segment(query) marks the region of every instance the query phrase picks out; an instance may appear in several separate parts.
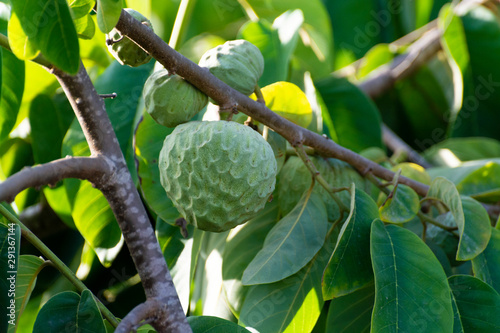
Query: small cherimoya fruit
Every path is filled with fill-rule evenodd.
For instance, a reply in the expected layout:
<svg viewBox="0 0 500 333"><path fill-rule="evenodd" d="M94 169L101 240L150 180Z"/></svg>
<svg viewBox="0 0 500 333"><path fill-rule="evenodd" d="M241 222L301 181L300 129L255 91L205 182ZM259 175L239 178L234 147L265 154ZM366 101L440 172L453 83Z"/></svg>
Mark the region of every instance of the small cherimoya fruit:
<svg viewBox="0 0 500 333"><path fill-rule="evenodd" d="M144 86L143 93L145 103L145 107L147 111L157 123L167 127L174 127L188 121L208 104L208 97L202 92L178 75L170 75L166 69L161 69L152 73L147 80Z"/></svg>
<svg viewBox="0 0 500 333"><path fill-rule="evenodd" d="M123 65L127 65L131 67L137 67L150 61L152 57L140 47L127 37L122 35L114 28L107 34L108 46L108 50L119 63ZM125 10L133 17L149 28L153 29L150 21L140 13L127 7Z"/></svg>
<svg viewBox="0 0 500 333"><path fill-rule="evenodd" d="M245 40L233 40L218 46L206 52L199 61L200 66L208 68L212 74L233 88L248 96L253 92L258 81L264 70L264 59L259 49L251 43Z"/></svg>
<svg viewBox="0 0 500 333"><path fill-rule="evenodd" d="M277 165L272 148L257 132L246 126L234 122L217 121L213 122L190 122L178 126L164 141L159 160L161 183L168 196L187 221L200 229L215 232L222 232L245 222L255 216L264 206L275 188Z"/></svg>

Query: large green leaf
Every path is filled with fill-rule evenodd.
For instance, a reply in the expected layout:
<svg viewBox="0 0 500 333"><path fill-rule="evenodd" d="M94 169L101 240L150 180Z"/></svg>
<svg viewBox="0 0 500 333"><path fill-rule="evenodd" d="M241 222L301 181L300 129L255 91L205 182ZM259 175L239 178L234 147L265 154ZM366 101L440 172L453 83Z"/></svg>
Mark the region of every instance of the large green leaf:
<svg viewBox="0 0 500 333"><path fill-rule="evenodd" d="M239 317L242 305L250 287L242 285L241 280L245 269L252 260L262 248L267 234L277 222L279 207L276 198L271 202L266 204L265 208L254 218L240 227L234 228L229 233L223 255L222 273L224 290L228 304L235 316Z"/></svg>
<svg viewBox="0 0 500 333"><path fill-rule="evenodd" d="M15 173L21 170L23 167L32 165L33 162L32 149L31 145L27 141L20 138L13 138L7 140L0 144L0 179L3 180Z"/></svg>
<svg viewBox="0 0 500 333"><path fill-rule="evenodd" d="M25 1L13 1L12 6L13 11L17 16L21 27L28 39L37 49L41 51L45 58L59 68L74 75L78 70L80 63L78 38L66 0L48 0L44 1L32 0ZM23 52L16 52L17 55Z"/></svg>
<svg viewBox="0 0 500 333"><path fill-rule="evenodd" d="M467 176L457 185L457 189L461 194L470 196L480 201L495 203L500 201L500 164L492 162L490 162L482 167L472 172Z"/></svg>
<svg viewBox="0 0 500 333"><path fill-rule="evenodd" d="M1 52L1 87L0 114L0 142L6 138L14 127L21 103L23 95L24 89L25 69L24 62L19 60L11 53L3 49Z"/></svg>
<svg viewBox="0 0 500 333"><path fill-rule="evenodd" d="M18 58L22 60L30 60L36 57L39 53L39 49L35 44L32 38L28 38L28 35L24 31L18 16L16 12L12 12L11 17L8 23L8 35L9 45L14 55Z"/></svg>
<svg viewBox="0 0 500 333"><path fill-rule="evenodd" d="M461 17L464 29L470 56L470 63L473 76L473 82L468 94L464 95L463 106L459 113L454 126L454 136L483 136L500 139L499 133L496 124L500 119L497 110L500 100L499 84L500 80L500 59L495 56L500 50L500 24L495 13L491 10L483 6L476 6L471 10ZM467 81L465 82L466 89L467 94Z"/></svg>
<svg viewBox="0 0 500 333"><path fill-rule="evenodd" d="M105 33L109 33L113 29L117 23L120 17L122 9L122 1L118 0L99 0L97 8L97 23L100 30Z"/></svg>
<svg viewBox="0 0 500 333"><path fill-rule="evenodd" d="M21 255L19 258L19 262L16 281L16 301L15 306L16 310L15 315L15 325L9 325L9 329L8 332L14 333L19 325L19 320L21 315L26 307L36 283L37 276L43 267L47 266L47 262L42 259L42 258L31 255Z"/></svg>
<svg viewBox="0 0 500 333"><path fill-rule="evenodd" d="M320 196L312 191L307 191L293 210L275 225L266 237L263 247L244 271L242 281L243 285L250 285L276 282L296 273L310 261L322 247L324 243L328 225L326 208Z"/></svg>
<svg viewBox="0 0 500 333"><path fill-rule="evenodd" d="M379 216L376 203L371 199L367 193L361 190L355 190L352 186L351 203L351 208L350 213L340 232L335 249L325 269L322 284L323 296L325 300L349 294L365 286L373 280L373 273L370 260L368 254L370 250L370 231L372 221Z"/></svg>
<svg viewBox="0 0 500 333"><path fill-rule="evenodd" d="M320 0L312 0L308 1L298 0L249 0L248 2L252 7L259 17L271 21L285 12L291 9L300 9L304 17L304 22L300 33L302 37L298 44L295 54L304 69L311 72L314 78L327 76L330 72L332 68L333 44L333 37L331 24L325 7Z"/></svg>
<svg viewBox="0 0 500 333"><path fill-rule="evenodd" d="M420 208L420 203L418 195L413 189L405 185L401 184L397 186L392 197L387 199L379 209L380 213L380 217L383 222L398 223L403 223L408 222L415 218Z"/></svg>
<svg viewBox="0 0 500 333"><path fill-rule="evenodd" d="M375 297L375 289L373 284L369 284L368 286L361 288L350 294L341 297L335 298L331 301L328 313L327 326L327 332L344 333L349 333L353 332L360 333L370 333L371 318Z"/></svg>
<svg viewBox="0 0 500 333"><path fill-rule="evenodd" d="M391 48L389 44L377 44L368 51L364 56L357 70L356 76L359 80L365 77L371 72L377 68L391 61L395 56L395 52Z"/></svg>
<svg viewBox="0 0 500 333"><path fill-rule="evenodd" d="M372 332L453 332L453 311L446 276L439 262L431 251L420 238L410 231L394 225L385 226L380 220L375 220L372 225L371 236L371 255L375 279L375 302L372 317Z"/></svg>
<svg viewBox="0 0 500 333"><path fill-rule="evenodd" d="M61 148L64 136L74 116L72 112L70 114L67 109L57 107L49 96L41 94L32 100L30 107L29 120L30 122L33 152L35 163L40 164L52 161L61 157Z"/></svg>
<svg viewBox="0 0 500 333"><path fill-rule="evenodd" d="M500 293L500 230L492 229L492 234L488 245L484 251L472 260L472 265L475 276L491 286L498 292Z"/></svg>
<svg viewBox="0 0 500 333"><path fill-rule="evenodd" d="M267 20L251 21L243 26L239 33L239 38L246 39L258 47L262 52L265 61L264 72L259 81L259 86L264 86L279 81L286 81L288 78L289 64L297 43L299 35L299 30L304 20L302 12L298 9L293 11L287 11L277 18L272 25Z"/></svg>
<svg viewBox="0 0 500 333"><path fill-rule="evenodd" d="M376 106L361 90L345 79L339 79L331 77L315 83L318 91L321 95L331 117L338 139L338 143L345 147L358 152L362 150L373 146L382 147L381 126L381 118Z"/></svg>
<svg viewBox="0 0 500 333"><path fill-rule="evenodd" d="M494 139L482 137L471 137L467 138L451 138L436 144L431 147L423 153L424 157L435 165L447 166L448 164L443 159L443 152L451 152L460 162L499 157L500 155L500 142Z"/></svg>
<svg viewBox="0 0 500 333"><path fill-rule="evenodd" d="M155 122L148 112L144 112L142 120L138 125L135 134L135 151L137 163L137 170L139 179L140 187L148 205L158 216L169 223L173 223L180 215L170 199L168 198L164 189L161 184L158 163L159 155L162 148L165 137L171 133L174 129L162 126Z"/></svg>
<svg viewBox="0 0 500 333"><path fill-rule="evenodd" d="M233 322L221 318L210 316L191 316L187 318L187 319L190 326L194 333L216 333L220 332L229 333L250 333L249 331Z"/></svg>
<svg viewBox="0 0 500 333"><path fill-rule="evenodd" d="M70 332L68 331L81 332L106 333L106 331L102 317L92 293L88 290L84 290L81 295L68 291L59 293L48 300L39 312L33 328L33 333L58 332Z"/></svg>
<svg viewBox="0 0 500 333"><path fill-rule="evenodd" d="M489 217L486 211L482 205L473 199L469 197L460 196L454 184L445 178L441 177L437 177L432 183L427 194L427 198L434 198L439 200L445 204L452 214L459 231L460 240L456 258L459 260L468 260L472 259L482 252L486 247L490 238L491 232Z"/></svg>
<svg viewBox="0 0 500 333"><path fill-rule="evenodd" d="M455 120L462 105L464 94L467 95L464 91L464 86L470 89L471 85L472 76L469 53L467 46L465 34L462 22L458 16L454 14L454 7L450 5L445 5L440 12L438 22L439 27L443 30L441 41L445 53L450 61L451 68L453 73L454 99L449 121L452 132L455 124ZM465 80L468 84L463 84Z"/></svg>
<svg viewBox="0 0 500 333"><path fill-rule="evenodd" d="M462 332L466 333L470 332L493 333L500 331L500 318L498 315L500 307L500 295L490 286L478 279L471 276L461 275L450 276L448 281L452 292L452 298L455 310L454 332Z"/></svg>
<svg viewBox="0 0 500 333"><path fill-rule="evenodd" d="M20 238L21 233L19 226L9 222L4 216L0 215L0 267L2 267L0 274L0 299L5 307L3 310L4 312L0 319L0 327L3 332L6 332L9 325L15 324L16 316L15 298L16 272L19 267L19 260Z"/></svg>
<svg viewBox="0 0 500 333"><path fill-rule="evenodd" d="M276 283L251 286L249 290L240 313L239 323L247 327L251 327L262 333L271 333L292 332L299 333L311 331L319 317L324 303L321 288L321 279L324 268L333 248L335 240L333 235L326 241L324 246L310 262L296 274Z"/></svg>

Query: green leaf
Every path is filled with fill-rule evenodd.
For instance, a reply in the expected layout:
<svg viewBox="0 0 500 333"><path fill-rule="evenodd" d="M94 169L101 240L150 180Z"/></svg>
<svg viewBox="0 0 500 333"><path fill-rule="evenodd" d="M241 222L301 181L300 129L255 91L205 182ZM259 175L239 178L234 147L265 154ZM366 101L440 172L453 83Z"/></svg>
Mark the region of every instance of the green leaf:
<svg viewBox="0 0 500 333"><path fill-rule="evenodd" d="M475 276L491 286L500 294L500 230L492 228L492 234L488 245L484 251L472 260L473 271Z"/></svg>
<svg viewBox="0 0 500 333"><path fill-rule="evenodd" d="M279 81L284 81L288 79L289 66L292 54L296 47L299 35L299 30L304 20L303 13L299 10L289 10L277 18L272 25L266 20L251 21L243 26L238 34L239 38L246 39L259 48L264 57L265 63L264 72L259 81L259 86L264 86Z"/></svg>
<svg viewBox="0 0 500 333"><path fill-rule="evenodd" d="M0 272L0 296L1 304L6 307L3 310L4 315L1 316L0 321L0 327L4 333L6 332L9 325L15 323L16 317L15 295L16 273L19 266L20 234L21 235L19 226L9 222L3 215L0 215L0 266L2 269Z"/></svg>
<svg viewBox="0 0 500 333"><path fill-rule="evenodd" d="M312 110L306 95L299 87L294 84L288 82L280 81L266 86L261 89L267 107L279 115L302 127L307 128L311 122L313 117ZM256 99L255 95L251 95L252 98Z"/></svg>
<svg viewBox="0 0 500 333"><path fill-rule="evenodd" d="M420 208L420 202L418 194L410 187L399 183L392 197L386 200L383 205L379 207L380 217L383 222L396 223L405 223L410 221L415 218Z"/></svg>
<svg viewBox="0 0 500 333"><path fill-rule="evenodd" d="M491 232L491 228L488 214L482 205L473 199L469 197L460 196L453 183L442 177L437 177L432 183L427 194L427 198L434 198L440 200L448 207L454 218L456 225L458 226L460 239L456 259L459 260L468 260L472 259L482 252L486 247L490 238Z"/></svg>
<svg viewBox="0 0 500 333"><path fill-rule="evenodd" d="M308 1L298 0L249 0L248 2L254 10L258 17L271 21L285 12L291 9L299 9L303 12L304 21L300 33L303 38L299 39L295 54L300 62L304 70L312 72L313 77L326 76L331 72L331 68L333 52L333 35L330 21L324 5L321 0L312 0ZM274 24L279 25L275 20Z"/></svg>
<svg viewBox="0 0 500 333"><path fill-rule="evenodd" d="M467 176L457 185L457 189L461 194L470 196L480 201L495 203L500 201L500 164L492 162L490 162L482 167L472 172Z"/></svg>
<svg viewBox="0 0 500 333"><path fill-rule="evenodd" d="M395 57L395 53L391 49L389 44L379 44L372 47L363 57L359 67L356 74L357 78L360 79L366 77L371 72L377 68L391 61Z"/></svg>
<svg viewBox="0 0 500 333"><path fill-rule="evenodd" d="M187 229L190 236L186 238L182 236L180 227L173 226L160 219L157 219L156 226L156 234L163 254L168 266L179 298L185 313L188 312L189 306L191 283L192 268L190 264L192 256L193 244L193 236L194 228L190 224Z"/></svg>
<svg viewBox="0 0 500 333"><path fill-rule="evenodd" d="M29 120L30 122L33 151L35 163L40 164L52 161L61 157L61 150L63 139L74 115L72 112L68 113L69 110L58 108L56 106L50 97L41 93L33 99L30 106Z"/></svg>
<svg viewBox="0 0 500 333"><path fill-rule="evenodd" d="M351 189L351 208L350 213L340 232L335 249L324 271L322 284L323 296L325 300L327 300L349 294L365 286L373 280L373 272L368 254L370 250L370 234L371 224L374 219L378 218L378 209L376 203L363 190L355 190L354 185Z"/></svg>
<svg viewBox="0 0 500 333"><path fill-rule="evenodd" d="M362 150L373 146L382 147L381 127L380 126L381 120L380 115L374 103L357 87L345 79L338 79L333 77L316 82L316 87L322 97L330 115L338 138L338 143L345 147L358 152Z"/></svg>
<svg viewBox="0 0 500 333"><path fill-rule="evenodd" d="M92 39L95 33L95 25L94 21L90 15L88 15L81 18L77 19L74 20L75 27L78 37L84 39Z"/></svg>
<svg viewBox="0 0 500 333"><path fill-rule="evenodd" d="M84 17L91 12L95 5L96 1L94 0L70 0L69 3L71 11L73 15L73 19L79 19Z"/></svg>
<svg viewBox="0 0 500 333"><path fill-rule="evenodd" d="M35 45L42 53L44 57L57 67L71 74L76 74L80 65L79 48L79 44L76 32L68 6L65 0L48 0L44 1L32 0L22 1L14 1L12 9L19 19L21 26L29 41Z"/></svg>
<svg viewBox="0 0 500 333"><path fill-rule="evenodd" d="M270 145L273 150L276 159L277 165L277 173L279 173L285 162L286 158L287 141L282 136L271 129L267 127L267 136L264 132L263 136Z"/></svg>
<svg viewBox="0 0 500 333"><path fill-rule="evenodd" d="M449 61L453 74L454 99L449 121L449 126L451 133L454 130L456 118L463 104L464 95L468 95L472 92L464 89L471 89L472 79L472 74L470 64L470 57L463 25L461 20L454 12L454 6L447 4L441 10L439 14L438 25L443 31L441 39L441 43Z"/></svg>
<svg viewBox="0 0 500 333"><path fill-rule="evenodd" d="M27 305L37 280L37 276L41 270L46 266L46 262L42 258L31 255L21 255L19 258L19 263L17 271L16 284L16 295L15 310L16 308L15 317L15 325L9 325L9 329L8 332L14 333L19 325L19 321L20 317Z"/></svg>
<svg viewBox="0 0 500 333"><path fill-rule="evenodd" d="M11 17L8 23L8 35L9 45L13 53L18 59L23 60L30 60L36 57L39 53L39 48L34 44L33 38L29 38L27 34L24 31L18 16L16 12L12 12Z"/></svg>
<svg viewBox="0 0 500 333"><path fill-rule="evenodd" d="M263 247L250 263L243 273L242 281L243 285L250 285L276 282L292 275L296 273L308 263L316 254L320 250L324 243L328 224L326 212L326 208L320 196L312 191L306 191L296 207L273 227L266 237Z"/></svg>
<svg viewBox="0 0 500 333"><path fill-rule="evenodd" d="M51 332L66 332L70 331L83 332L106 333L104 322L93 295L89 290L84 290L81 295L68 291L57 294L48 300L43 306L39 312L33 329L33 333Z"/></svg>
<svg viewBox="0 0 500 333"><path fill-rule="evenodd" d="M454 304L455 310L454 332L475 332L494 333L500 331L500 318L497 313L500 308L500 295L490 286L478 279L471 276L463 275L450 276L448 280L452 293L452 299Z"/></svg>
<svg viewBox="0 0 500 333"><path fill-rule="evenodd" d="M194 333L215 333L219 332L230 333L249 333L249 331L233 322L221 318L210 316L191 316L186 319Z"/></svg>
<svg viewBox="0 0 500 333"><path fill-rule="evenodd" d="M1 52L1 87L0 114L0 142L7 138L9 134L15 126L16 121L24 91L25 69L24 62L19 60L11 53L3 49Z"/></svg>
<svg viewBox="0 0 500 333"><path fill-rule="evenodd" d="M430 186L431 181L431 177L423 167L417 164L413 163L403 162L405 163L400 163L396 165L391 168L392 171L397 172L401 168L401 175L425 184Z"/></svg>
<svg viewBox="0 0 500 333"><path fill-rule="evenodd" d="M259 333L268 333L293 332L298 333L311 331L319 317L324 303L321 288L321 278L324 268L333 248L335 237L331 237L326 241L324 246L310 262L296 274L276 283L251 286L242 307L239 324L256 329Z"/></svg>
<svg viewBox="0 0 500 333"><path fill-rule="evenodd" d="M370 333L371 318L375 297L375 289L373 284L370 284L347 295L333 299L330 304L327 321L327 332L346 333L354 332L365 333Z"/></svg>
<svg viewBox="0 0 500 333"><path fill-rule="evenodd" d="M0 180L5 180L6 178L19 171L26 166L32 165L33 161L32 148L30 144L25 140L18 138L12 138L14 139L9 139L0 144Z"/></svg>
<svg viewBox="0 0 500 333"><path fill-rule="evenodd" d="M375 220L372 225L371 236L371 255L375 279L375 302L372 317L372 332L400 331L409 332L453 332L453 311L445 273L433 253L423 242L420 238L410 231L394 225L385 226L380 220Z"/></svg>
<svg viewBox="0 0 500 333"><path fill-rule="evenodd" d="M500 142L491 138L479 137L472 137L468 138L451 138L432 146L423 153L423 157L435 165L449 166L443 158L445 152L447 154L452 153L460 162L469 161L482 159L493 158L500 156Z"/></svg>
<svg viewBox="0 0 500 333"><path fill-rule="evenodd" d="M180 214L174 206L172 202L167 196L165 191L160 182L160 175L158 165L158 158L165 139L173 130L173 128L168 128L160 125L145 111L142 120L138 125L135 134L135 151L137 163L137 170L139 179L140 187L148 205L160 218L172 224L176 219L180 217Z"/></svg>
<svg viewBox="0 0 500 333"><path fill-rule="evenodd" d="M122 8L122 1L118 0L101 0L97 2L97 23L100 30L104 33L108 33L114 28L118 21L120 17Z"/></svg>
<svg viewBox="0 0 500 333"><path fill-rule="evenodd" d="M227 240L223 255L222 273L224 290L228 304L235 316L239 317L242 305L250 287L242 285L241 281L244 270L262 248L267 234L275 224L278 218L278 200L275 199L271 202L266 204L265 208L254 218L239 227L232 229L229 234Z"/></svg>

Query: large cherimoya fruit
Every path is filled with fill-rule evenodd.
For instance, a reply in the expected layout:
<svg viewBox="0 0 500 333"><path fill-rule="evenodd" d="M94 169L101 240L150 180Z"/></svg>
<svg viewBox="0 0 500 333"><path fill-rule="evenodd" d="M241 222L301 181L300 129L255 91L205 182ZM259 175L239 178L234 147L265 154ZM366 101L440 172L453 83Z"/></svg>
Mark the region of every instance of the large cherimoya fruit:
<svg viewBox="0 0 500 333"><path fill-rule="evenodd" d="M200 66L208 68L212 74L233 88L248 96L253 92L258 81L264 70L264 59L259 49L251 43L245 40L233 40L218 46L206 52L199 61Z"/></svg>
<svg viewBox="0 0 500 333"><path fill-rule="evenodd" d="M167 127L174 127L188 121L208 104L208 97L202 92L178 75L170 75L166 69L161 69L152 73L147 80L144 86L143 93L145 103L145 107L147 111L157 123Z"/></svg>
<svg viewBox="0 0 500 333"><path fill-rule="evenodd" d="M296 156L292 156L286 162L281 170L278 188L278 200L281 214L286 215L296 206L304 192L310 188L312 180L312 175L300 158ZM326 159L319 157L310 157L310 158L324 179L333 187L350 187L354 181L356 188L365 190L366 182L348 163L332 158ZM335 221L339 216L339 208L336 202L326 190L318 183L316 183L313 190L320 194L327 208L328 220ZM350 194L346 191L341 191L336 194L337 198L341 200L347 207L350 207Z"/></svg>
<svg viewBox="0 0 500 333"><path fill-rule="evenodd" d="M136 67L149 62L153 57L127 37L121 35L114 27L107 35L108 50L119 63L123 65L127 65L131 67ZM152 29L153 29L150 21L140 13L127 7L125 10L132 16L143 24Z"/></svg>
<svg viewBox="0 0 500 333"><path fill-rule="evenodd" d="M178 126L164 141L159 160L159 166L162 185L175 206L188 222L200 229L215 232L222 232L245 222L252 218L264 207L275 187L277 167L272 148L257 132L246 126L232 122L222 121L213 122L190 122Z"/></svg>

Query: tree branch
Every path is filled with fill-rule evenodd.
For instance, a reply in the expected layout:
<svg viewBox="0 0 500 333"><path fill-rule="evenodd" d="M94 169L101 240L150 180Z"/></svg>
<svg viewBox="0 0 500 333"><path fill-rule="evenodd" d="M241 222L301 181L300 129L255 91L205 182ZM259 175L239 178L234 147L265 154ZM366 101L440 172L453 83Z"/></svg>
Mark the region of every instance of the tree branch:
<svg viewBox="0 0 500 333"><path fill-rule="evenodd" d="M208 69L200 67L171 48L151 30L141 24L127 13L123 11L115 28L122 34L128 37L150 54L172 73L177 73L213 99L218 102L221 106L229 109L234 107L256 120L270 127L289 141L292 145L303 144L313 148L322 155L329 156L348 162L363 174L370 171L375 175L386 180L392 180L394 173L363 157L319 135L301 127L279 116L263 105L251 99L228 86L210 73ZM400 177L400 182L411 187L418 193L424 197L427 192L428 186L404 177Z"/></svg>
<svg viewBox="0 0 500 333"><path fill-rule="evenodd" d="M0 184L0 201L12 202L17 194L26 189L32 187L37 188L46 185L54 185L58 182L66 178L76 178L86 180L93 182L99 182L101 177L106 174L111 172L112 167L105 160L102 156L97 157L68 157L34 167L26 167L8 178Z"/></svg>
<svg viewBox="0 0 500 333"><path fill-rule="evenodd" d="M167 306L169 312L164 312L165 317L157 319L155 326L159 332L191 332L181 305L165 260L137 190L129 172L115 133L105 109L104 102L97 93L83 65L81 63L79 71L74 77L57 69L53 71L67 96L81 126L93 155L104 155L114 168L114 172L107 175L107 180L96 184L106 198L122 231L125 240L142 282L147 299L156 299Z"/></svg>
<svg viewBox="0 0 500 333"><path fill-rule="evenodd" d="M166 315L167 309L164 304L155 299L150 299L145 302L137 306L125 316L116 329L114 333L127 333L133 331L135 332L139 327L144 325L150 323L156 328L156 323L155 319L158 318L165 317Z"/></svg>

